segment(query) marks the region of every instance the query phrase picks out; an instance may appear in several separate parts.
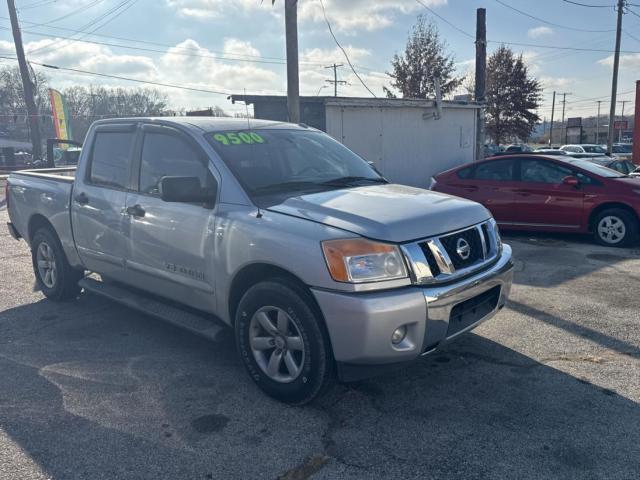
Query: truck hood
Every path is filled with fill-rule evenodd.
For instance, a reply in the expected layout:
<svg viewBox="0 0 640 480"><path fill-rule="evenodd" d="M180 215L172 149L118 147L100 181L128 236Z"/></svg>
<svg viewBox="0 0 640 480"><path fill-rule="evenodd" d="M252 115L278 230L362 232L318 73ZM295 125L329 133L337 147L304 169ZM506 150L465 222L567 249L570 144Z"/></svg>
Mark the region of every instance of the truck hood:
<svg viewBox="0 0 640 480"><path fill-rule="evenodd" d="M489 212L481 205L475 202L444 194L396 184L367 186L313 193L289 198L279 204L270 206L268 210L309 220L345 230L373 239L398 243L437 235L469 226L491 218Z"/></svg>

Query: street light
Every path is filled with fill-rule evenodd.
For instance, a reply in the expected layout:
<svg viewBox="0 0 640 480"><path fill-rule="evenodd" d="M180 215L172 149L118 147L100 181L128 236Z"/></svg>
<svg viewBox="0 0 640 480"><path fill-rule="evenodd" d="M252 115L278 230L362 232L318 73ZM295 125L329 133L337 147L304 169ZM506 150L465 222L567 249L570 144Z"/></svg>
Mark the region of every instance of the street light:
<svg viewBox="0 0 640 480"><path fill-rule="evenodd" d="M319 96L319 94L321 91L323 89L328 87L328 85L324 85L322 86L318 89L318 90L316 94L316 96Z"/></svg>

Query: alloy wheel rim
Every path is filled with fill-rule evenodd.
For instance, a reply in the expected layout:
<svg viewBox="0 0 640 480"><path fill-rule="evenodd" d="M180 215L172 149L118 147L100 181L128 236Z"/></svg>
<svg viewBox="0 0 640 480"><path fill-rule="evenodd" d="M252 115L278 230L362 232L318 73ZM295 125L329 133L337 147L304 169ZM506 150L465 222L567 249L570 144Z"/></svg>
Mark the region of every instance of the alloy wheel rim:
<svg viewBox="0 0 640 480"><path fill-rule="evenodd" d="M41 242L38 247L36 254L37 267L41 279L44 285L48 288L54 288L57 278L57 271L55 259L55 256L51 247L45 242Z"/></svg>
<svg viewBox="0 0 640 480"><path fill-rule="evenodd" d="M250 348L259 367L270 379L280 383L289 383L295 380L301 374L305 359L305 348L301 333L296 323L287 312L280 308L272 306L265 306L256 311L250 320L249 333Z"/></svg>
<svg viewBox="0 0 640 480"><path fill-rule="evenodd" d="M603 241L610 244L616 244L623 240L626 233L626 227L623 221L619 217L613 216L606 216L601 219L598 225L598 234Z"/></svg>

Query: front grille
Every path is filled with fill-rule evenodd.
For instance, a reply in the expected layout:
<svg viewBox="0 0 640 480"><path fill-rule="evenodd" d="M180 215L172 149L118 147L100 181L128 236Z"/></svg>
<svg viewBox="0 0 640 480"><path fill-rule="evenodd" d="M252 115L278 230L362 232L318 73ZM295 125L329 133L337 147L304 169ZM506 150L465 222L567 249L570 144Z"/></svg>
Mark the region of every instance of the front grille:
<svg viewBox="0 0 640 480"><path fill-rule="evenodd" d="M480 234L477 228L473 228L443 237L440 240L456 270L468 267L479 261L484 259L484 251ZM467 258L464 258L463 251L458 252L460 246L464 246L468 248Z"/></svg>
<svg viewBox="0 0 640 480"><path fill-rule="evenodd" d="M447 333L447 338L474 324L493 311L497 306L500 294L501 286L496 286L489 290L470 299L460 303L454 306L451 311Z"/></svg>
<svg viewBox="0 0 640 480"><path fill-rule="evenodd" d="M406 245L402 247L406 258L412 271L414 282L421 285L451 282L489 267L497 258L500 252L495 222L490 220L463 230L417 241Z"/></svg>
<svg viewBox="0 0 640 480"><path fill-rule="evenodd" d="M437 264L436 260L433 253L429 247L427 242L424 242L419 245L421 249L424 254L429 266L431 272L434 277L440 276L441 271Z"/></svg>

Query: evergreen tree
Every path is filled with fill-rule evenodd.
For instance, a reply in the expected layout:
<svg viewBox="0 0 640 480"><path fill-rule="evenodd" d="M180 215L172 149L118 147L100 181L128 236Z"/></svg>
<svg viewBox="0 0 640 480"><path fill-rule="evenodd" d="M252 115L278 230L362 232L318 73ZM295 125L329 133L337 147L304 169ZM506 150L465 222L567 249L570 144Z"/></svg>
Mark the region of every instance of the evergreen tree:
<svg viewBox="0 0 640 480"><path fill-rule="evenodd" d="M455 61L453 55L447 52L447 45L445 41L441 40L436 25L420 15L409 36L403 55L395 54L391 62L393 71L387 74L392 78L391 85L400 92L401 96L405 98L426 98L435 96L435 79L439 80L441 87L442 95L449 95L461 85L463 79L455 76ZM393 92L384 87L388 97L396 97Z"/></svg>
<svg viewBox="0 0 640 480"><path fill-rule="evenodd" d="M524 62L522 55L516 56L511 49L503 45L489 57L487 65L486 98L487 102L486 113L486 131L493 141L498 144L514 139L527 140L541 118L534 112L540 105L542 88L539 81L529 75L527 67Z"/></svg>

